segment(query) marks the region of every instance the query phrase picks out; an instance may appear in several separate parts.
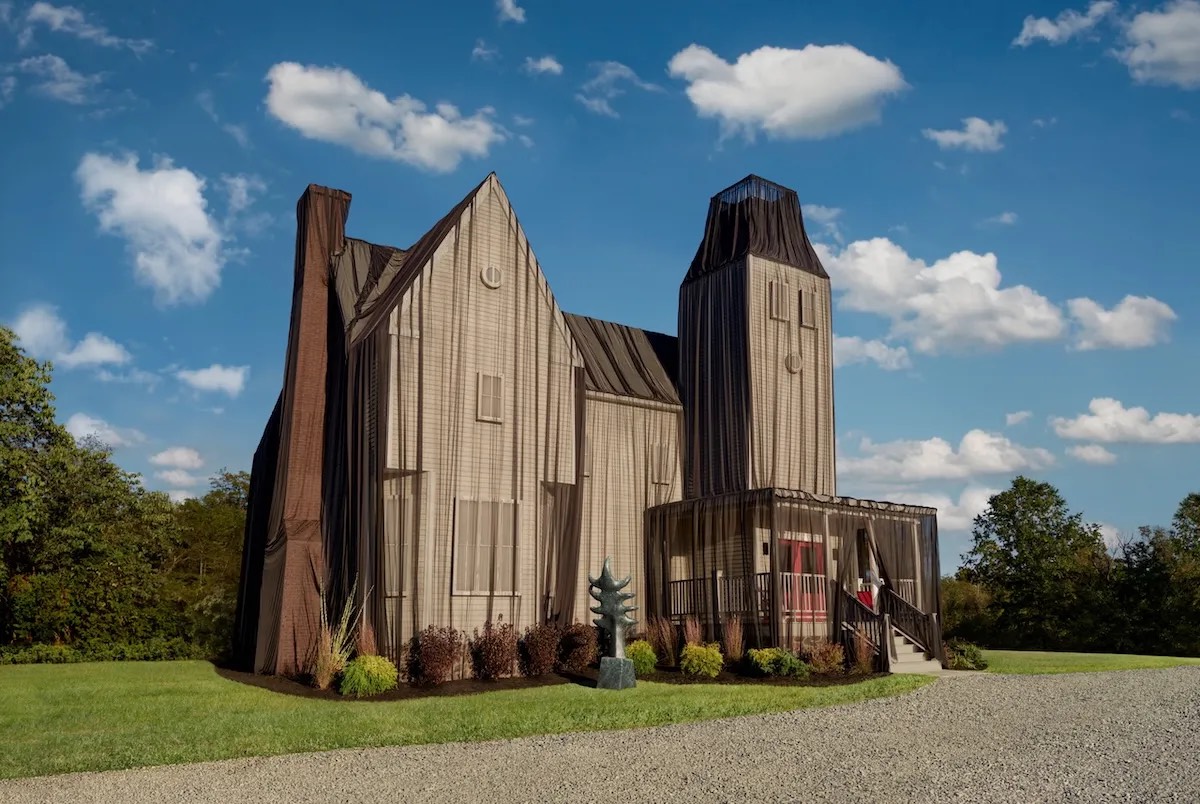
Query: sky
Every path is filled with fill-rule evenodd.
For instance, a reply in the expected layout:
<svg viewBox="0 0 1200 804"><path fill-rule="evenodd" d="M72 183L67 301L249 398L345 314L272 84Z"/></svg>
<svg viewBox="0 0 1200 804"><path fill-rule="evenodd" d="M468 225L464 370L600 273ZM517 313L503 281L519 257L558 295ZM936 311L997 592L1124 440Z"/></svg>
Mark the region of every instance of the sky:
<svg viewBox="0 0 1200 804"><path fill-rule="evenodd" d="M202 493L220 469L246 470L281 384L291 300L296 201L310 182L352 192L348 233L374 242L408 246L489 172L497 171L563 310L674 334L678 287L701 236L709 196L753 172L795 189L833 285L839 494L938 506L944 568L957 566L975 515L1019 473L1051 483L1112 541L1169 519L1184 494L1200 489L1200 295L1193 291L1200 246L1200 1L970 4L955 2L727 3L704 0L583 4L530 0L328 5L295 0L282 15L274 5L218 0L153 11L131 2L73 5L0 1L0 240L0 316L29 354L52 361L59 418L76 437L95 433L114 447L117 462L178 499Z"/></svg>

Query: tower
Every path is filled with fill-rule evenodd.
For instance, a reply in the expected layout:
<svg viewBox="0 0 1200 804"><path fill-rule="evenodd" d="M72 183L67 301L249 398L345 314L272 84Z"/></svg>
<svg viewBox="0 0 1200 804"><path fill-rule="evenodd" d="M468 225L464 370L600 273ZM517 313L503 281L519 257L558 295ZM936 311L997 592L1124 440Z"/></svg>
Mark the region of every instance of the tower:
<svg viewBox="0 0 1200 804"><path fill-rule="evenodd" d="M835 495L833 375L830 281L805 232L796 192L753 175L712 196L702 241L680 287L679 324L680 385L684 411L683 457L687 498L769 487Z"/></svg>

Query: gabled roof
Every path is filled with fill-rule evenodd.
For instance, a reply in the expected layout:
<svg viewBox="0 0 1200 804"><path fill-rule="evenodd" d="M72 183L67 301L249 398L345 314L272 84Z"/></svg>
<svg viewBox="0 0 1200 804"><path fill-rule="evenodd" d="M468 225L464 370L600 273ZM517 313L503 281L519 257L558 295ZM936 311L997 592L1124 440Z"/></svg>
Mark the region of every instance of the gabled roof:
<svg viewBox="0 0 1200 804"><path fill-rule="evenodd" d="M711 197L704 235L684 280L688 282L724 267L732 262L750 254L792 266L823 278L829 278L805 232L799 200L795 191L752 174Z"/></svg>
<svg viewBox="0 0 1200 804"><path fill-rule="evenodd" d="M679 405L680 401L676 380L678 357L677 338L661 333L649 332L632 327L579 315L566 313L565 317L584 362L586 386L589 390Z"/></svg>

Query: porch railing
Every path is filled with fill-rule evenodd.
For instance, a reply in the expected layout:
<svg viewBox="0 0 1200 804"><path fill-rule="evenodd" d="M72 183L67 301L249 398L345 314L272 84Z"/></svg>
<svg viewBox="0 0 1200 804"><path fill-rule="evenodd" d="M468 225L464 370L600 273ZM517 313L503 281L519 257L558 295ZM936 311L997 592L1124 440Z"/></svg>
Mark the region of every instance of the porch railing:
<svg viewBox="0 0 1200 804"><path fill-rule="evenodd" d="M827 613L827 591L828 583L823 575L804 573L780 573L781 593L781 613L785 617L806 622L824 621Z"/></svg>
<svg viewBox="0 0 1200 804"><path fill-rule="evenodd" d="M864 604L857 597L842 588L841 592L843 608L842 621L842 641L852 656L856 641L865 637L875 657L876 669L886 672L890 666L890 636L885 614L876 612Z"/></svg>
<svg viewBox="0 0 1200 804"><path fill-rule="evenodd" d="M893 581L897 593L902 599L915 606L917 605L916 594L916 584L914 579L897 579Z"/></svg>
<svg viewBox="0 0 1200 804"><path fill-rule="evenodd" d="M925 652L927 657L941 659L940 640L940 631L935 615L927 614L914 606L890 588L883 588L880 600L880 611L889 617L891 625L902 633Z"/></svg>

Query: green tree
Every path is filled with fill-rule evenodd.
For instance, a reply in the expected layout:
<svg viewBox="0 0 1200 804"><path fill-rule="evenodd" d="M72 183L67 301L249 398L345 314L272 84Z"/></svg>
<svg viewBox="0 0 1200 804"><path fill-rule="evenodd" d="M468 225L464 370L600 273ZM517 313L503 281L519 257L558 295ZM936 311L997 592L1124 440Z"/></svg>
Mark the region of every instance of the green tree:
<svg viewBox="0 0 1200 804"><path fill-rule="evenodd" d="M1112 563L1106 552L1098 526L1084 523L1080 513L1071 513L1059 491L1050 484L1018 476L1009 489L991 497L987 508L973 523L973 545L964 562L964 578L983 587L993 597L989 609L996 622L993 642L1000 646L1040 649L1081 649L1104 644L1110 627Z"/></svg>
<svg viewBox="0 0 1200 804"><path fill-rule="evenodd" d="M964 578L948 576L941 579L941 598L943 634L946 639L958 638L988 646L991 640L993 624L989 608L992 598L985 588Z"/></svg>

